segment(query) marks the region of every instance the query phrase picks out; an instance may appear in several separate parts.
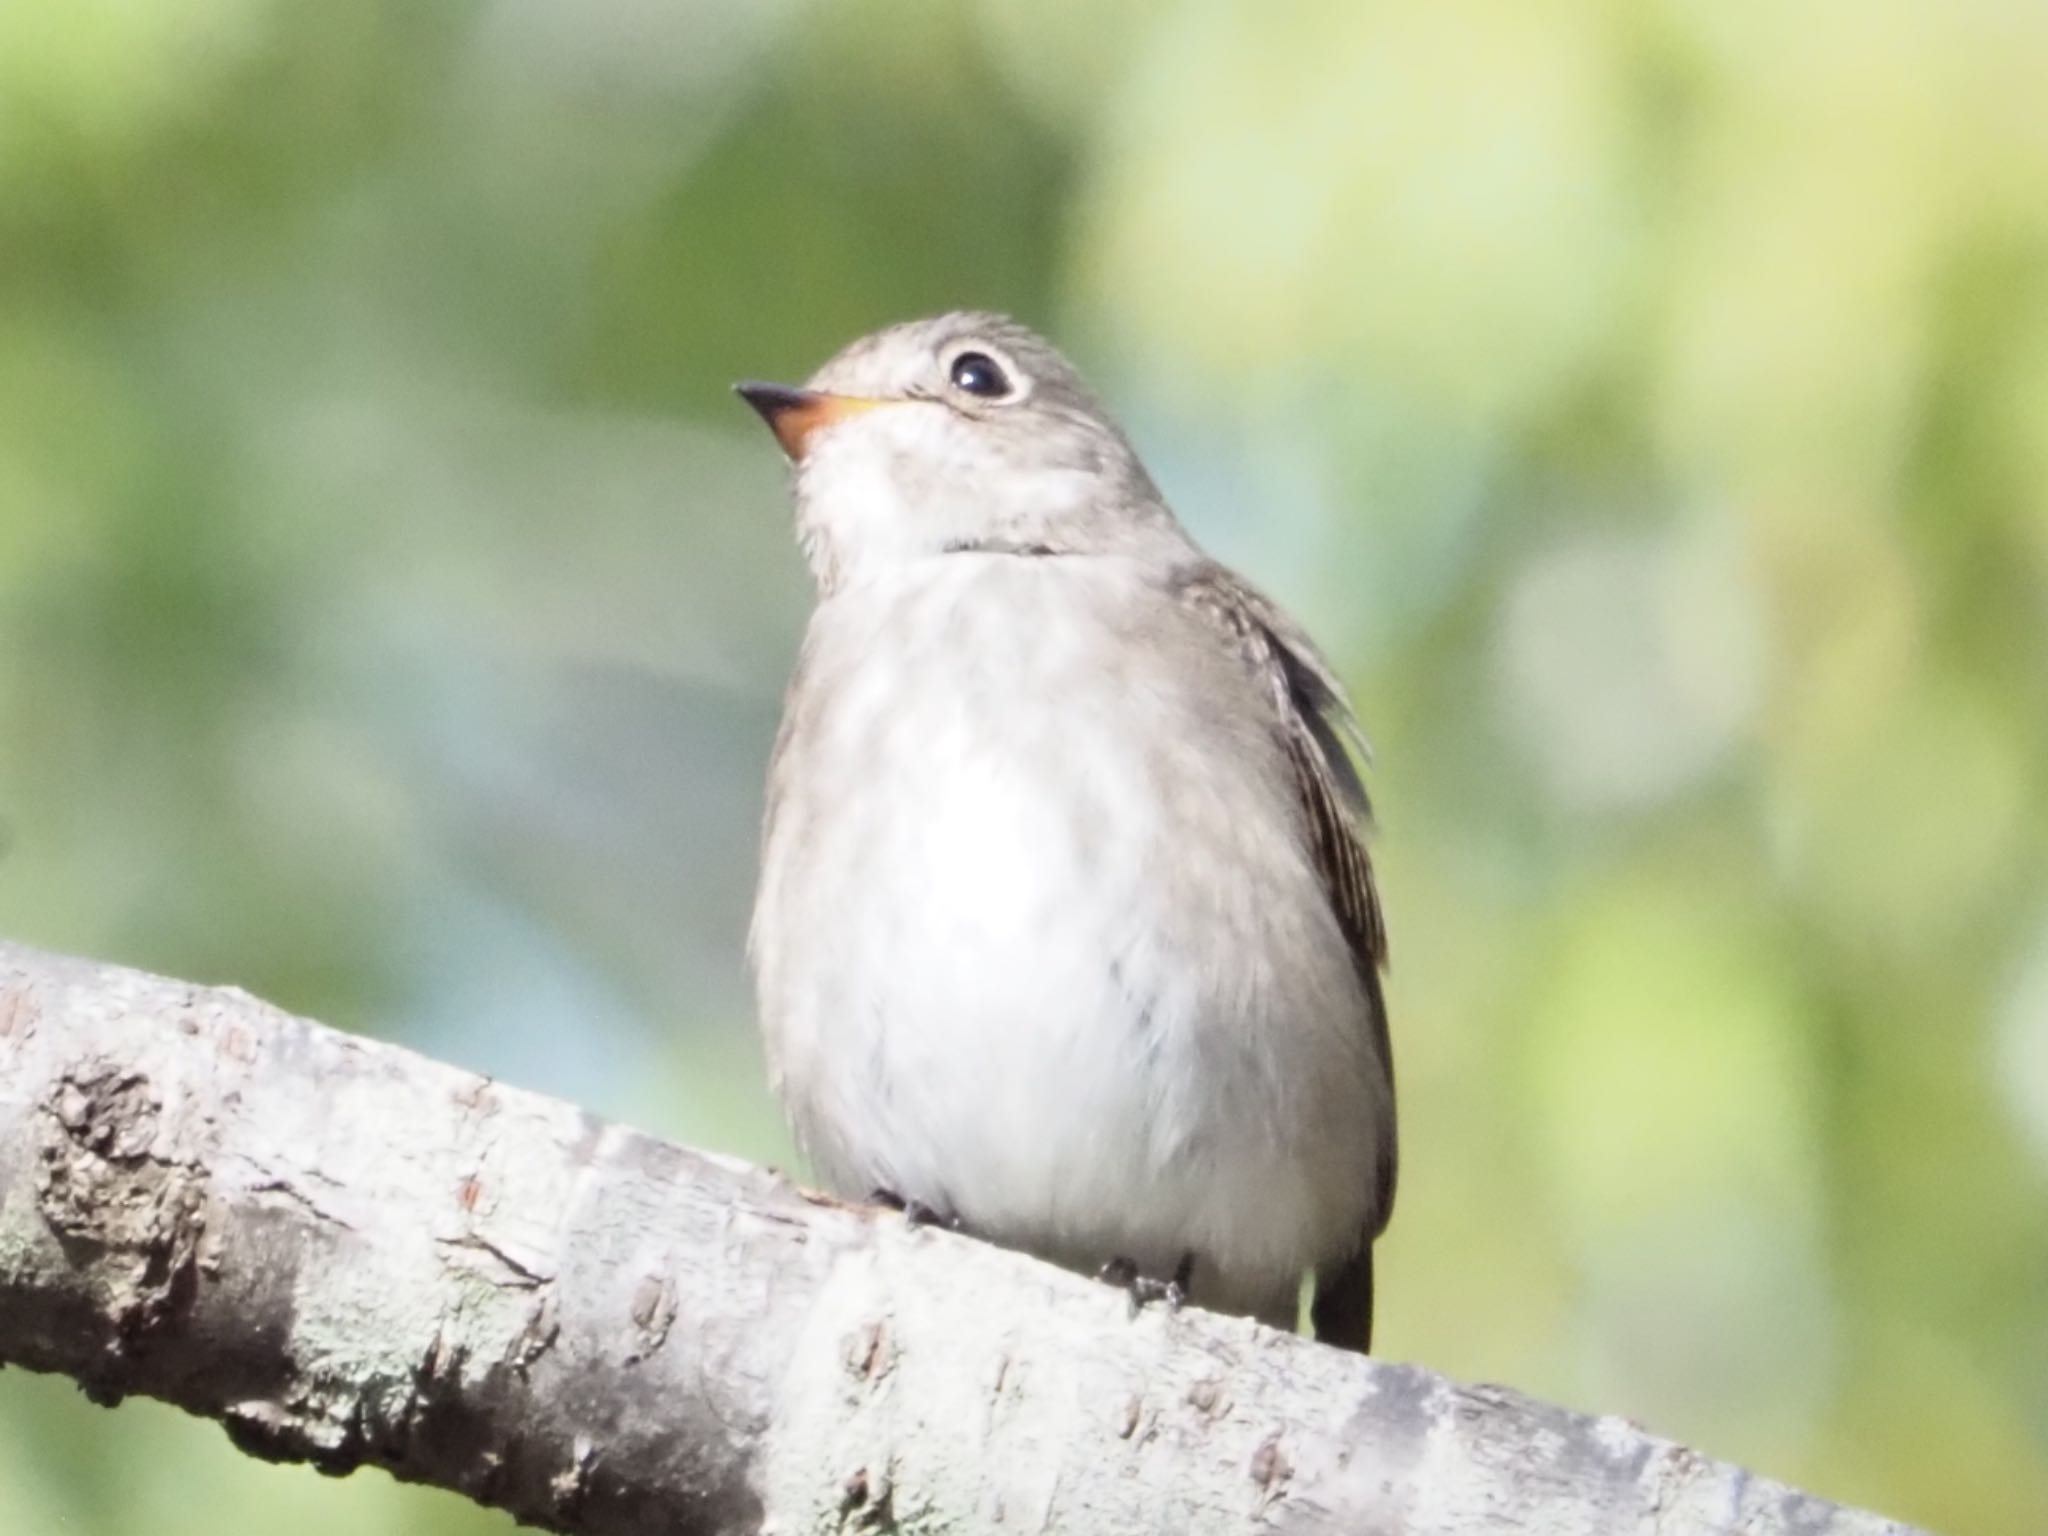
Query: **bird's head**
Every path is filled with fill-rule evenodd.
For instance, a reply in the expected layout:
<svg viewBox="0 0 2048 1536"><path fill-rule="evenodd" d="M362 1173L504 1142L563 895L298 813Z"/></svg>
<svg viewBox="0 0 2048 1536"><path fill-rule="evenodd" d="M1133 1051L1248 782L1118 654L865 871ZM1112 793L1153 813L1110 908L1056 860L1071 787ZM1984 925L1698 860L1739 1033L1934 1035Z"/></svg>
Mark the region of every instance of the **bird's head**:
<svg viewBox="0 0 2048 1536"><path fill-rule="evenodd" d="M1104 554L1186 541L1124 436L1055 348L1027 328L998 314L959 312L890 327L846 347L799 388L749 382L736 388L770 425L794 465L799 536L820 585L827 589L898 564L960 552Z"/></svg>

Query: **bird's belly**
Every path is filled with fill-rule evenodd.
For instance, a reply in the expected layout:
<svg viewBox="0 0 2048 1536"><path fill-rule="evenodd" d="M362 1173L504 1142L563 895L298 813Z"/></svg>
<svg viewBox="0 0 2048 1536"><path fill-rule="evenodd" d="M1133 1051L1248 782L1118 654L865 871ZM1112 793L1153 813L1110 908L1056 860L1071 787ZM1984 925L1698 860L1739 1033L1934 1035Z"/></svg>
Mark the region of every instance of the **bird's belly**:
<svg viewBox="0 0 2048 1536"><path fill-rule="evenodd" d="M998 818L982 796L938 796L918 826L891 829L903 856L882 855L897 893L873 892L836 940L807 1007L819 1021L811 1061L787 1060L784 1086L819 1169L852 1196L885 1187L957 1216L971 1229L1086 1268L1118 1255L1163 1275L1185 1250L1274 1284L1357 1239L1366 1189L1365 1094L1347 1126L1298 1114L1322 1074L1348 1065L1266 1037L1235 990L1212 975L1227 949L1221 934L1206 955L1147 917L1140 862L1078 857L1041 805L1009 803Z"/></svg>
<svg viewBox="0 0 2048 1536"><path fill-rule="evenodd" d="M888 711L825 720L807 748L843 792L766 851L763 893L781 937L762 967L763 1005L781 1093L819 1175L851 1196L884 1187L957 1216L973 1230L1082 1268L1125 1256L1152 1273L1170 1272L1183 1251L1198 1254L1197 1298L1268 1313L1310 1264L1350 1251L1368 1208L1377 1099L1356 975L1271 787L1233 761L1175 748L1172 720L1126 731L1131 709L1172 707L1055 668L1014 667L1002 693L939 672L891 692Z"/></svg>

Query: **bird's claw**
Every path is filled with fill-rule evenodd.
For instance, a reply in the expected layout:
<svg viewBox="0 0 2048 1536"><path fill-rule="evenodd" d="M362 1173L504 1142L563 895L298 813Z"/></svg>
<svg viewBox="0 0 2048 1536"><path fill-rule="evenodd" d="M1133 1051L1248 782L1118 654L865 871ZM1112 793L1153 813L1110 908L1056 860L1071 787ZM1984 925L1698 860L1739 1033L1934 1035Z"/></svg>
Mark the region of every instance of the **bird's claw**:
<svg viewBox="0 0 2048 1536"><path fill-rule="evenodd" d="M962 1232L963 1225L959 1216L947 1214L915 1197L906 1198L887 1188L876 1188L869 1196L870 1203L900 1212L909 1228L932 1226L954 1232Z"/></svg>
<svg viewBox="0 0 2048 1536"><path fill-rule="evenodd" d="M1153 1302L1163 1302L1170 1312L1178 1312L1187 1301L1195 1257L1189 1252L1183 1256L1172 1277L1164 1280L1142 1274L1135 1262L1126 1257L1113 1257L1101 1266L1096 1277L1099 1281L1123 1289L1127 1294L1131 1315L1135 1316L1142 1307Z"/></svg>

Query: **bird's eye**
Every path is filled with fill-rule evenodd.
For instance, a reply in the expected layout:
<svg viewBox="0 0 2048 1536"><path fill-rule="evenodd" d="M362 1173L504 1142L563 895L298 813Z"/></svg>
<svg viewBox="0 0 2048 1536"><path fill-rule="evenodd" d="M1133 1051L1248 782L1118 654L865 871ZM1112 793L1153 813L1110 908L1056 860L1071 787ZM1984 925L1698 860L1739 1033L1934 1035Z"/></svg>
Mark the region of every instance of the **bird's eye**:
<svg viewBox="0 0 2048 1536"><path fill-rule="evenodd" d="M1003 369L987 354L975 351L964 351L954 358L950 364L949 377L953 386L967 394L986 399L999 399L1011 393L1011 384Z"/></svg>

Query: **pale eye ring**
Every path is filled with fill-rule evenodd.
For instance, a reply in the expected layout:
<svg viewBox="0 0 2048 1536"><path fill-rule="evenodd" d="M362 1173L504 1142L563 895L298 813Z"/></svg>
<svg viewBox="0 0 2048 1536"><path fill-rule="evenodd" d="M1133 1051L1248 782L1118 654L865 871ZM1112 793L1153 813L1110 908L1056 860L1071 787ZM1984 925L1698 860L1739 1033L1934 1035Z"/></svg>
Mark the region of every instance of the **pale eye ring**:
<svg viewBox="0 0 2048 1536"><path fill-rule="evenodd" d="M949 380L954 388L968 395L987 400L1000 400L1013 393L1013 386L1003 367L987 353L971 349L962 351L953 358L948 369Z"/></svg>

